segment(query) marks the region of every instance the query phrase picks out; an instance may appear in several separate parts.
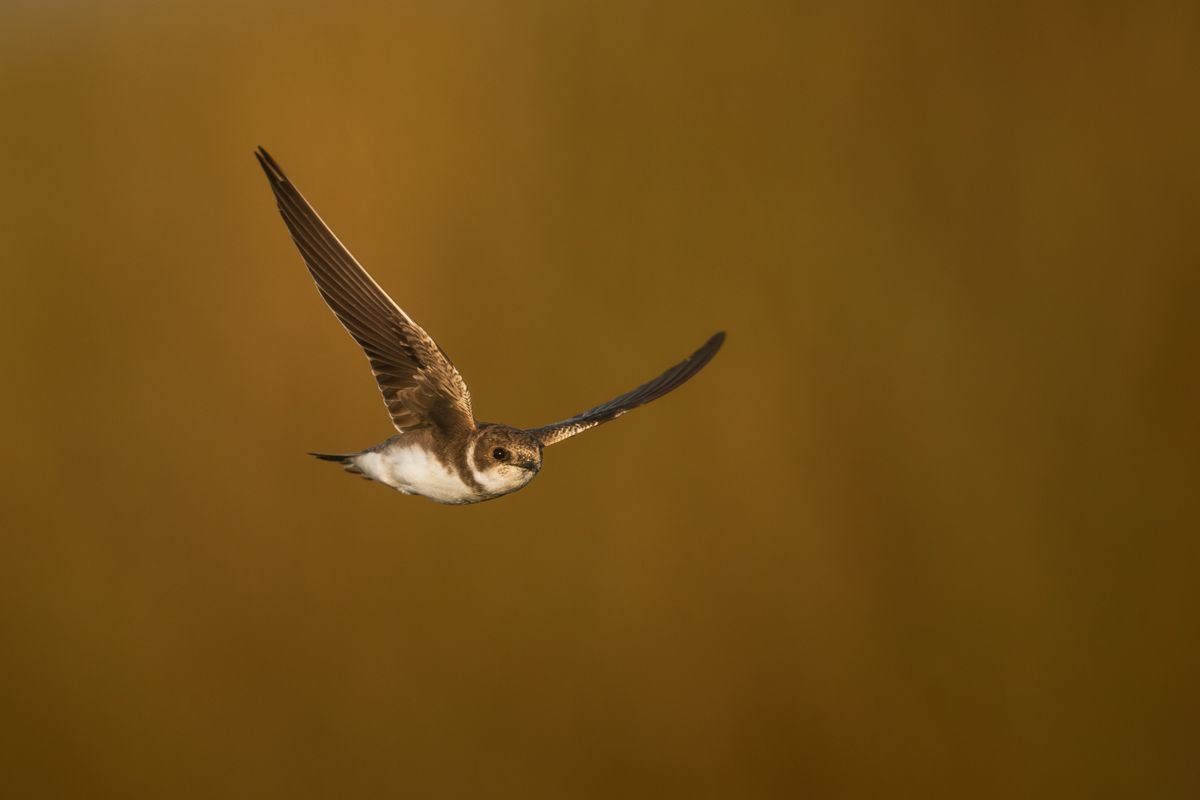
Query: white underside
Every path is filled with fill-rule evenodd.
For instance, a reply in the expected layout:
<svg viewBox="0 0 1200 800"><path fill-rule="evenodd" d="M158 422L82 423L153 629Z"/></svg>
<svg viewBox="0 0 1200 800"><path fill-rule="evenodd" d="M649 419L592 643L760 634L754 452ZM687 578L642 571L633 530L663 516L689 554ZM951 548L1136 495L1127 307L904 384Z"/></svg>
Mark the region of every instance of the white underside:
<svg viewBox="0 0 1200 800"><path fill-rule="evenodd" d="M417 446L392 446L382 451L363 453L355 458L355 465L368 477L395 488L404 493L420 495L442 503L464 503L483 499L476 492L431 454Z"/></svg>

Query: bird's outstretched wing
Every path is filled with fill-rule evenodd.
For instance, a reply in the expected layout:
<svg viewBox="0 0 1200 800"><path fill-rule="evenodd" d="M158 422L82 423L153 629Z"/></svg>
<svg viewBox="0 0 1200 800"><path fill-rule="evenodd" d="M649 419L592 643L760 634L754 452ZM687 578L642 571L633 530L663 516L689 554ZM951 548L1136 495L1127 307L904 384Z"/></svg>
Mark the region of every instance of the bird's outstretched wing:
<svg viewBox="0 0 1200 800"><path fill-rule="evenodd" d="M691 378L707 364L722 346L725 336L724 332L718 332L688 358L668 369L656 378L612 400L565 420L528 431L539 438L544 446L549 446L596 426L614 419L630 410L659 398L677 388Z"/></svg>
<svg viewBox="0 0 1200 800"><path fill-rule="evenodd" d="M430 426L446 429L464 426L475 428L470 395L464 380L435 341L392 300L351 255L266 151L260 147L255 154L269 181L284 220L324 300L367 355L395 427L402 432Z"/></svg>

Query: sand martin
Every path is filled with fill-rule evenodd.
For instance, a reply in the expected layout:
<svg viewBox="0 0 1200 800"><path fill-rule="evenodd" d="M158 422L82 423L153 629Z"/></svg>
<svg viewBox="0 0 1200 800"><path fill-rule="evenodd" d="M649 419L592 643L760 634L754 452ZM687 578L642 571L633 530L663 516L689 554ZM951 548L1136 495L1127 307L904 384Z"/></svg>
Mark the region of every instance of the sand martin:
<svg viewBox="0 0 1200 800"><path fill-rule="evenodd" d="M719 331L689 357L648 382L612 400L557 423L529 430L475 420L468 386L441 347L395 303L352 256L266 151L259 147L255 154L269 181L284 220L325 302L366 354L398 434L375 446L352 454L311 453L318 458L342 464L345 469L408 494L417 494L444 504L466 504L492 499L523 488L539 473L544 448L616 418L679 387L703 368L721 347L725 334Z"/></svg>

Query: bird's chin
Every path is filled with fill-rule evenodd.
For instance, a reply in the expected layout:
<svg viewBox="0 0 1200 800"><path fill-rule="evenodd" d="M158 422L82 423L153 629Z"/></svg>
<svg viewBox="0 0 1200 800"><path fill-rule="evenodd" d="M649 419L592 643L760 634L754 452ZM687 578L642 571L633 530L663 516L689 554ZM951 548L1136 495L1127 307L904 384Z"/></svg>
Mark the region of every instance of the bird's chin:
<svg viewBox="0 0 1200 800"><path fill-rule="evenodd" d="M531 482L537 475L540 469L536 468L527 468L521 467L518 471L518 475L514 476L518 482L521 488Z"/></svg>
<svg viewBox="0 0 1200 800"><path fill-rule="evenodd" d="M517 464L509 464L482 473L476 472L476 478L486 491L498 494L505 494L521 488L528 484L537 474L537 469L527 469Z"/></svg>

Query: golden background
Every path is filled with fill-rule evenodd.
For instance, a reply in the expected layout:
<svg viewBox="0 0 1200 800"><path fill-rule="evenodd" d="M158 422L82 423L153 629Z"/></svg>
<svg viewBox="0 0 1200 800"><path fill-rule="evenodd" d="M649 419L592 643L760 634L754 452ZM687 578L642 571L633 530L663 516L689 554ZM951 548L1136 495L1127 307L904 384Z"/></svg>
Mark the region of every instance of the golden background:
<svg viewBox="0 0 1200 800"><path fill-rule="evenodd" d="M0 770L7 797L1200 797L1197 577L1200 13L1190 4L885 4L546 2L167 3L8 0L0 11L0 239L3 243L4 487L0 560ZM392 433L363 356L318 298L251 154L266 145L365 266L446 349L470 383L481 418L531 427L568 416L647 380L723 327L730 340L706 371L669 398L547 451L547 469L526 491L475 507L443 507L355 479L303 453L360 449Z"/></svg>

